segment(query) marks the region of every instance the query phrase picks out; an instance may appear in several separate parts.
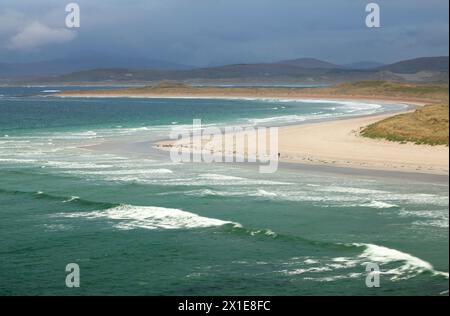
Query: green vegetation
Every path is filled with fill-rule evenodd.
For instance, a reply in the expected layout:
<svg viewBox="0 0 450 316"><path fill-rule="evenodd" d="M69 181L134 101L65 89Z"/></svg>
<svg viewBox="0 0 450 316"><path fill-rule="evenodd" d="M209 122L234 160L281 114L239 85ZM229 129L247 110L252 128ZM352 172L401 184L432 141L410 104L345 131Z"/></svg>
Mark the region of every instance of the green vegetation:
<svg viewBox="0 0 450 316"><path fill-rule="evenodd" d="M422 107L411 113L397 115L373 124L365 128L361 133L365 137L386 139L391 141L406 142L413 142L417 144L442 145L449 145L449 87L447 83L431 84L417 84L382 81L360 81L362 82L347 83L339 85L333 88L341 90L341 93L356 93L366 95L394 97L399 99L403 98L407 100L426 100L429 105Z"/></svg>
<svg viewBox="0 0 450 316"><path fill-rule="evenodd" d="M448 91L449 87L448 83L430 84L417 84L388 81L357 81L359 82L345 83L328 88L328 90L333 91L337 94L354 95L362 95L386 97L424 99L448 103Z"/></svg>
<svg viewBox="0 0 450 316"><path fill-rule="evenodd" d="M362 131L362 135L371 138L383 138L391 141L406 142L413 142L417 144L442 145L449 145L449 105L428 105L418 109L412 113L403 114L392 117L373 124L369 126Z"/></svg>

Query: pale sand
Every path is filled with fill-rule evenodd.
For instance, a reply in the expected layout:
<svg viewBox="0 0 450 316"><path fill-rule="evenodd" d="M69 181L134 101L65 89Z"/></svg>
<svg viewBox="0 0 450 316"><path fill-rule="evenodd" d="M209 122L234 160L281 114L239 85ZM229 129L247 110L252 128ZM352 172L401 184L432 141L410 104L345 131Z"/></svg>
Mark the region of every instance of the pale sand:
<svg viewBox="0 0 450 316"><path fill-rule="evenodd" d="M445 175L449 175L449 148L445 146L416 145L411 143L403 144L382 140L369 139L358 135L361 128L390 116L394 114L384 114L375 116L344 119L333 121L287 126L279 128L279 143L280 161L285 162L365 169L422 173ZM210 152L220 156L247 155L248 150L255 152L255 147L245 147L244 153L234 152L223 152L223 137L210 140L203 140L203 146L207 145ZM196 147L190 142L184 142L179 146L184 146L189 151L198 152L205 147ZM174 141L158 142L157 147L164 150L170 150L174 144ZM225 140L230 141L234 135L226 135ZM242 140L243 134L236 134L237 139Z"/></svg>
<svg viewBox="0 0 450 316"><path fill-rule="evenodd" d="M390 116L391 115L382 115L369 117L348 119L307 125L283 127L279 133L279 147L281 155L280 160L288 162L297 162L319 164L328 164L339 166L373 169L431 173L449 175L449 148L445 146L416 145L411 143L401 144L384 140L376 140L360 136L359 132L361 128Z"/></svg>
<svg viewBox="0 0 450 316"><path fill-rule="evenodd" d="M279 130L279 143L280 161L284 162L364 169L391 171L398 171L444 175L449 175L449 148L445 146L436 146L408 144L366 138L359 135L361 128L390 116L398 114L399 113L347 119L282 127ZM59 96L66 97L125 97L148 98L217 98L221 99L262 98L310 99L379 102L387 102L409 104L414 108L430 102L424 100L411 98L407 99L391 97L355 95L351 96L337 96L306 94L300 92L296 94L287 93L264 95L256 95L252 93L240 95L228 94L217 95L174 94L169 95L151 94L111 94L91 93L87 92L83 94L69 92ZM244 148L244 153L224 152L221 140L209 143L209 148L214 154L225 155L247 155L248 148ZM174 143L173 141L165 141L157 143L156 147L163 150L170 150ZM197 152L203 148L193 148L192 144L186 143L182 145L192 151Z"/></svg>

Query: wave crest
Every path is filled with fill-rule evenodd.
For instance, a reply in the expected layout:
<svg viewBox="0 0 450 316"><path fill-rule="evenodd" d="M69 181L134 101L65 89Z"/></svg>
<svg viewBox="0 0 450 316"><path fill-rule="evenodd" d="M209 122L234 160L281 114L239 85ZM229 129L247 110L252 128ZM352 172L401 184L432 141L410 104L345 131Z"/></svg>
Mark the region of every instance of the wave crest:
<svg viewBox="0 0 450 316"><path fill-rule="evenodd" d="M68 218L85 218L89 219L104 218L118 221L113 224L115 228L126 230L142 228L145 229L188 229L214 227L228 225L235 227L242 227L239 223L210 218L177 209L151 206L120 205L115 207L104 210L85 212L68 213L60 214L60 216Z"/></svg>

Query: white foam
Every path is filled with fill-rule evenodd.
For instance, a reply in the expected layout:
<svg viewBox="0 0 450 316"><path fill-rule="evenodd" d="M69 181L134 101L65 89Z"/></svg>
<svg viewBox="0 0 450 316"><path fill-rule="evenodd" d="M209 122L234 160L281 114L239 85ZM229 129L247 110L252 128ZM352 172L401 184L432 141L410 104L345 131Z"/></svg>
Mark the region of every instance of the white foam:
<svg viewBox="0 0 450 316"><path fill-rule="evenodd" d="M87 132L83 132L72 134L74 136L97 136L97 133L93 131L85 131Z"/></svg>
<svg viewBox="0 0 450 316"><path fill-rule="evenodd" d="M200 189L202 190L197 190L182 192L174 192L175 194L184 193L185 195L192 196L202 197L209 196L225 196L225 194L221 192L208 189ZM168 194L166 191L165 193L161 193L161 195L166 195Z"/></svg>
<svg viewBox="0 0 450 316"><path fill-rule="evenodd" d="M121 205L121 206L99 211L70 213L63 213L58 216L70 218L86 218L90 219L103 218L109 219L117 221L114 225L116 228L125 230L141 228L148 229L185 229L202 228L220 226L231 224L237 227L242 227L238 223L200 216L196 214L176 209L160 207L148 206Z"/></svg>
<svg viewBox="0 0 450 316"><path fill-rule="evenodd" d="M194 190L190 191L178 192L162 193L161 195L175 194L179 194L181 193L190 196L195 196L202 197L211 196L234 197L277 197L277 193L271 192L264 190L260 189L256 191L252 190L244 191L238 190L240 191L220 191L208 189L202 189L198 190Z"/></svg>
<svg viewBox="0 0 450 316"><path fill-rule="evenodd" d="M391 208L398 207L397 205L385 202L380 201L376 201L374 200L369 203L361 204L360 206L373 208L380 209Z"/></svg>
<svg viewBox="0 0 450 316"><path fill-rule="evenodd" d="M427 210L413 211L409 211L405 209L401 209L399 213L400 216L409 217L409 216L416 217L420 217L436 219L449 219L449 215L448 210Z"/></svg>
<svg viewBox="0 0 450 316"><path fill-rule="evenodd" d="M315 273L326 272L331 271L331 269L327 267L313 267L309 268L302 268L291 270L284 270L278 271L286 275L298 275L306 273Z"/></svg>
<svg viewBox="0 0 450 316"><path fill-rule="evenodd" d="M346 257L336 257L338 258L333 258L331 259L331 263L328 263L327 266L334 269L344 269L356 267L360 262L358 259Z"/></svg>
<svg viewBox="0 0 450 316"><path fill-rule="evenodd" d="M401 194L389 193L384 195L383 199L387 199L393 201L398 201L403 203L414 204L430 204L436 206L443 206L448 207L449 200L448 199L448 195L444 196L429 194L411 193L405 194Z"/></svg>
<svg viewBox="0 0 450 316"><path fill-rule="evenodd" d="M351 187L347 187L329 186L331 187L327 187L319 189L318 191L331 192L343 193L360 194L381 194L390 193L386 191L385 191L370 189L359 188Z"/></svg>
<svg viewBox="0 0 450 316"><path fill-rule="evenodd" d="M256 179L251 179L240 177L226 175L216 174L211 174L200 174L197 179L190 181L190 185L249 185L253 184L256 185L286 185L290 183ZM186 183L180 179L181 183Z"/></svg>
<svg viewBox="0 0 450 316"><path fill-rule="evenodd" d="M283 123L290 122L301 122L307 120L307 117L298 115L287 115L283 116L278 116L266 118L256 119L248 119L248 122L255 125L267 123L276 122L285 122Z"/></svg>
<svg viewBox="0 0 450 316"><path fill-rule="evenodd" d="M444 228L448 229L449 227L449 221L447 220L431 220L427 221L416 221L412 223L413 225L422 226L428 226L440 228Z"/></svg>
<svg viewBox="0 0 450 316"><path fill-rule="evenodd" d="M350 101L323 100L307 99L298 100L286 99L261 99L262 101L269 102L290 102L301 103L330 104L340 105L341 113L325 113L321 112L309 114L304 116L298 115L288 115L257 119L248 119L249 122L255 125L274 122L300 122L310 120L324 119L329 117L350 116L361 114L372 114L380 111L383 109L383 105L376 103L369 103ZM405 105L396 104L395 106L403 108ZM334 107L330 110L335 111L338 108ZM271 109L279 109L275 107Z"/></svg>
<svg viewBox="0 0 450 316"><path fill-rule="evenodd" d="M277 199L289 201L302 202L327 202L325 203L320 203L320 206L325 207L334 206L332 205L341 206L343 202L353 202L347 206L354 206L362 199L358 197L353 195L330 195L318 194L314 192L310 191L299 191L295 190L289 191L286 187L285 190L276 192L277 196Z"/></svg>
<svg viewBox="0 0 450 316"><path fill-rule="evenodd" d="M412 225L424 226L428 226L442 228L449 228L449 215L448 210L430 210L410 211L403 209L398 213L402 217L417 217L426 219L413 222Z"/></svg>
<svg viewBox="0 0 450 316"><path fill-rule="evenodd" d="M145 175L166 174L172 174L173 172L172 170L163 168L159 168L161 169L148 169L116 170L111 170L93 171L88 170L90 171L75 172L77 173L95 175Z"/></svg>
<svg viewBox="0 0 450 316"><path fill-rule="evenodd" d="M277 271L289 275L297 275L324 272L322 273L332 274L318 277L304 277L305 280L309 280L329 282L350 278L355 278L363 276L364 272L352 271L348 273L345 271L351 269L365 270L364 266L369 263L377 263L380 267L380 274L387 276L393 281L408 279L416 276L421 273L428 271L437 276L449 277L447 272L436 271L431 264L412 255L393 249L377 245L360 243L355 243L350 245L364 248L360 254L354 257L321 258L320 261L316 258L307 257L301 258L292 258L293 262L283 263L290 266L299 265L301 266L287 270ZM336 276L333 272L338 272ZM389 268L385 267L389 264Z"/></svg>
<svg viewBox="0 0 450 316"><path fill-rule="evenodd" d="M77 196L73 196L68 199L63 201L63 203L66 203L74 201L79 199L79 197Z"/></svg>
<svg viewBox="0 0 450 316"><path fill-rule="evenodd" d="M87 163L77 161L79 162L72 161L74 162L66 161L48 161L44 163L44 165L57 168L60 169L95 169L112 168L113 166L114 165L98 164L93 163L85 162Z"/></svg>
<svg viewBox="0 0 450 316"><path fill-rule="evenodd" d="M277 194L273 192L270 192L260 189L256 192L258 193L253 194L253 196L268 197L276 197L277 195Z"/></svg>
<svg viewBox="0 0 450 316"><path fill-rule="evenodd" d="M391 269L385 272L381 274L393 275L391 280L397 280L408 279L426 271L431 272L436 275L442 275L448 277L448 272L435 271L431 264L421 259L409 254L393 249L372 244L356 243L352 245L359 247L365 247L365 249L359 258L368 260L366 261L382 264L387 264L397 262L404 262L400 267Z"/></svg>
<svg viewBox="0 0 450 316"><path fill-rule="evenodd" d="M253 236L261 235L262 234L269 237L273 237L274 238L278 236L278 234L274 232L269 229L270 230L256 230L250 231L250 235Z"/></svg>
<svg viewBox="0 0 450 316"><path fill-rule="evenodd" d="M23 159L7 158L0 158L0 162L4 162L17 163L35 163L36 161L37 160L27 159Z"/></svg>
<svg viewBox="0 0 450 316"><path fill-rule="evenodd" d="M225 175L217 174L200 174L199 177L200 178L212 180L241 180L244 178L238 177Z"/></svg>
<svg viewBox="0 0 450 316"><path fill-rule="evenodd" d="M283 270L279 272L289 275L295 275L308 273L331 272L336 270L353 268L359 265L361 261L360 259L354 258L341 257L328 259L324 258L321 258L322 263L316 258L307 257L305 258L291 258L296 261L284 263L291 266L300 264L301 267L290 270ZM301 259L300 262L296 260Z"/></svg>

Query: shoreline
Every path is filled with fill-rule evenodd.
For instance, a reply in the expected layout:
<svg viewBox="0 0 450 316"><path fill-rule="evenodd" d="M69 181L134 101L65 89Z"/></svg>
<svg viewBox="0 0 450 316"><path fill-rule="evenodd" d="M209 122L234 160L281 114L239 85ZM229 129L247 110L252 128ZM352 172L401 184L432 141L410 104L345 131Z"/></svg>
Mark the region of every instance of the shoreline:
<svg viewBox="0 0 450 316"><path fill-rule="evenodd" d="M357 96L343 96L311 95L285 96L277 94L269 96L253 95L241 96L219 95L197 95L175 94L170 95L112 94L73 94L55 97L120 98L161 98L220 99L253 100L283 99L303 101L314 100L352 102L385 103L392 103L408 105L404 110L389 111L359 116L334 118L330 120L286 124L279 127L279 140L280 164L291 164L360 169L375 171L423 174L445 176L449 175L448 160L448 146L442 146L418 145L410 143L402 144L385 140L368 138L358 135L361 128L391 116L409 112L430 102L413 98L395 98L384 96L379 97ZM168 152L175 142L168 139L154 142L153 146L156 150ZM213 144L213 151L223 154L221 145Z"/></svg>
<svg viewBox="0 0 450 316"><path fill-rule="evenodd" d="M177 94L133 94L123 93L119 94L97 93L93 94L64 92L50 95L41 95L44 97L71 98L131 98L154 99L194 99L233 100L273 100L306 101L310 100L319 101L339 101L346 102L391 103L404 104L414 108L428 104L436 103L438 101L431 99L382 96L354 95L318 95L320 94L299 93L295 95L289 94L272 94L268 95L240 94L229 94L225 93L220 95L214 94L187 94L183 93Z"/></svg>
<svg viewBox="0 0 450 316"><path fill-rule="evenodd" d="M423 174L445 176L449 174L448 160L449 148L443 145L432 146L428 145L418 145L411 143L403 144L386 140L362 137L359 133L363 127L398 114L407 113L424 104L407 100L401 101L409 107L404 110L351 117L342 117L324 121L288 124L279 127L279 141L280 163L297 164L359 169ZM164 140L154 143L155 148L164 151L169 151L176 141L170 140ZM214 152L225 156L234 154L222 152L222 143L208 143ZM198 152L202 148L192 148L192 144L181 144L191 152ZM247 154L248 148L244 148L243 156ZM354 99L347 99L344 101L357 101ZM382 99L387 103L393 100ZM244 136L237 134L237 138Z"/></svg>
<svg viewBox="0 0 450 316"><path fill-rule="evenodd" d="M345 166L340 166L321 164L315 164L300 162L287 162L279 161L279 171L291 171L296 172L303 171L309 173L329 174L331 176L354 176L366 178L370 178L389 179L393 181L402 181L425 183L429 183L435 185L449 185L449 177L445 174L436 174L424 172L404 171L395 170L373 169ZM165 140L153 141L140 141L132 141L106 142L88 146L79 147L80 149L112 153L124 155L136 155L144 157L148 155L158 155L162 159L168 159L168 151L155 146L155 144ZM237 166L254 169L257 173L258 164L254 163L240 163L235 162L227 164L233 167ZM197 163L199 166L203 163Z"/></svg>
<svg viewBox="0 0 450 316"><path fill-rule="evenodd" d="M279 162L284 163L362 169L371 170L429 174L446 176L449 174L448 161L449 148L445 146L417 145L410 143L402 144L390 141L366 138L359 135L359 130L363 127L396 114L383 114L352 118L343 118L321 122L315 122L284 126L279 128L279 151L280 155ZM154 143L154 148L168 152L174 147L175 140L164 140ZM216 154L232 157L233 153L222 152L222 143L213 141L208 144ZM183 143L176 149L187 148L188 152L199 152L201 148L193 148L191 143ZM241 156L246 156L248 150L246 146ZM243 135L236 134L236 139L242 140ZM225 135L224 138L230 137L234 135Z"/></svg>
<svg viewBox="0 0 450 316"><path fill-rule="evenodd" d="M448 160L449 148L445 146L418 145L411 143L401 143L380 139L371 139L360 135L361 128L397 114L395 113L345 119L291 126L280 127L280 150L281 154L280 161L288 163L301 163L372 170L392 171L441 175L449 176Z"/></svg>

